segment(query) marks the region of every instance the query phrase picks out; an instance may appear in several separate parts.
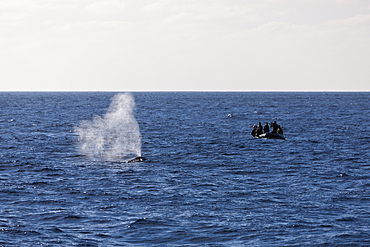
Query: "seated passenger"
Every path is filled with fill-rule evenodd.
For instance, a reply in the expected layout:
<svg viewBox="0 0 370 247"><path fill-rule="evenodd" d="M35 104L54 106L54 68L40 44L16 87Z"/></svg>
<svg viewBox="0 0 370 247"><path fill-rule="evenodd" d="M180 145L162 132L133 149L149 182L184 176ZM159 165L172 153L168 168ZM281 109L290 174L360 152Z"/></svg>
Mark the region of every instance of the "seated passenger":
<svg viewBox="0 0 370 247"><path fill-rule="evenodd" d="M256 132L257 128L256 126L253 126L253 130L252 130L251 134L254 138L256 136Z"/></svg>
<svg viewBox="0 0 370 247"><path fill-rule="evenodd" d="M279 134L283 135L283 131L280 125L278 125L277 132Z"/></svg>
<svg viewBox="0 0 370 247"><path fill-rule="evenodd" d="M269 126L267 122L266 125L265 124L263 131L265 132L263 133L268 133L269 131Z"/></svg>
<svg viewBox="0 0 370 247"><path fill-rule="evenodd" d="M272 122L272 126L273 128L272 133L277 133L277 129L278 127L276 122L275 120L273 124Z"/></svg>
<svg viewBox="0 0 370 247"><path fill-rule="evenodd" d="M258 123L260 124L258 124L256 132L257 136L261 135L263 132L262 126L260 122Z"/></svg>

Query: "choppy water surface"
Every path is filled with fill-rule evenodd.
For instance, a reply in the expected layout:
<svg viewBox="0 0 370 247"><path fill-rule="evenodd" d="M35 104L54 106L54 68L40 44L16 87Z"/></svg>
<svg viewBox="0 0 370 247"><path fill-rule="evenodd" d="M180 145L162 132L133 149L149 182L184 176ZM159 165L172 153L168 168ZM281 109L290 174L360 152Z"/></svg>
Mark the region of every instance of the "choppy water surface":
<svg viewBox="0 0 370 247"><path fill-rule="evenodd" d="M161 246L226 246L251 245L255 246L312 245L370 245L370 164L369 160L370 140L370 93L215 93L173 92L133 93L136 105L134 113L141 135L141 154L147 161L136 163L123 163L113 159L94 159L81 152L79 138L76 128L100 116L104 119L116 93L3 93L0 99L0 245L9 246L73 245L92 246L152 245ZM286 140L271 140L253 139L250 134L253 124L271 122L275 120L283 127ZM120 134L111 130L110 139Z"/></svg>

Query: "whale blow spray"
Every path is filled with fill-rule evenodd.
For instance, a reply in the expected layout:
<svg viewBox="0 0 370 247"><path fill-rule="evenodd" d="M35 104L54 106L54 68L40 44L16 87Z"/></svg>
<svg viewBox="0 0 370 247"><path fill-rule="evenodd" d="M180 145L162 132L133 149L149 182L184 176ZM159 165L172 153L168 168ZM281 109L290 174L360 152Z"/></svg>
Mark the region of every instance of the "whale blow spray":
<svg viewBox="0 0 370 247"><path fill-rule="evenodd" d="M124 94L118 94L114 96L108 110L104 117L96 116L90 121L82 121L79 126L75 127L75 131L79 137L79 151L83 154L88 156L93 159L97 159L111 161L120 161L131 158L141 156L141 136L138 124L134 116L133 111L135 104L133 96L129 92Z"/></svg>

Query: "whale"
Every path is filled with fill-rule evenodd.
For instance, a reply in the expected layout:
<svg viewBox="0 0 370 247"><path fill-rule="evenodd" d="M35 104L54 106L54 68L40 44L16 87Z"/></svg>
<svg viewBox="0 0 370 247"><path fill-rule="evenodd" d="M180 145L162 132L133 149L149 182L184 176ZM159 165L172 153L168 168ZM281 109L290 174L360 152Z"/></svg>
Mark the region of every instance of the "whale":
<svg viewBox="0 0 370 247"><path fill-rule="evenodd" d="M144 157L139 156L134 158L133 158L127 161L127 163L142 162L146 160Z"/></svg>

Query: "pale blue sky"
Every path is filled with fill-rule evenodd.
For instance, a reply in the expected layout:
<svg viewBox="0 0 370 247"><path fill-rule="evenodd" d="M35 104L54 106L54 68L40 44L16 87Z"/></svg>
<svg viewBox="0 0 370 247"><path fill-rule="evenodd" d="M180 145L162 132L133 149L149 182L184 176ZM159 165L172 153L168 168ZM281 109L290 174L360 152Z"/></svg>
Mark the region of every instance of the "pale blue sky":
<svg viewBox="0 0 370 247"><path fill-rule="evenodd" d="M0 0L0 91L137 91L194 90L209 91L370 91L370 0L364 0L159 0L155 1L142 0Z"/></svg>

